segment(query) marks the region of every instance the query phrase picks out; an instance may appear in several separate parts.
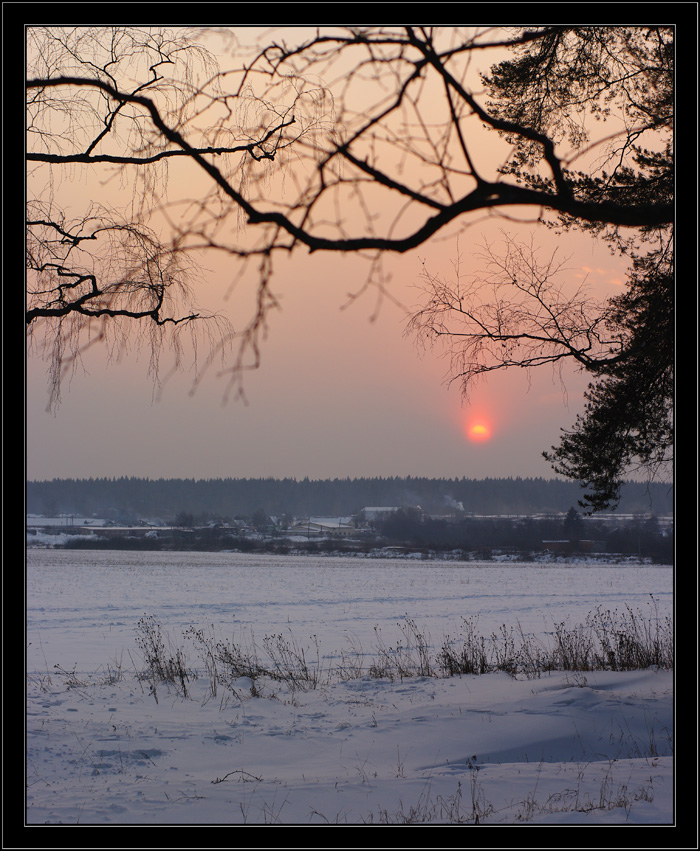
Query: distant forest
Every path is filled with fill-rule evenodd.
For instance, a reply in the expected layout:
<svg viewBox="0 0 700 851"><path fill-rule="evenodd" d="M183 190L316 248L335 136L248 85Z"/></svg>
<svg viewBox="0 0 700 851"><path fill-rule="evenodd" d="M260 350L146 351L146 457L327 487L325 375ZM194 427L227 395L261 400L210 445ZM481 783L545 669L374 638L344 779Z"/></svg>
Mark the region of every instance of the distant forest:
<svg viewBox="0 0 700 851"><path fill-rule="evenodd" d="M143 519L171 520L179 514L186 513L202 521L249 517L261 510L268 515L302 518L313 516L349 516L371 506L420 507L431 514L449 514L458 511L476 515L524 515L565 513L572 507L577 508L583 491L578 484L567 481L541 478L443 479L404 477L310 480L264 478L260 479L152 479L122 477L118 478L62 479L26 482L26 509L28 513L50 516L62 514L102 517L127 522ZM673 514L673 490L671 484L627 482L623 487L618 513L663 516Z"/></svg>

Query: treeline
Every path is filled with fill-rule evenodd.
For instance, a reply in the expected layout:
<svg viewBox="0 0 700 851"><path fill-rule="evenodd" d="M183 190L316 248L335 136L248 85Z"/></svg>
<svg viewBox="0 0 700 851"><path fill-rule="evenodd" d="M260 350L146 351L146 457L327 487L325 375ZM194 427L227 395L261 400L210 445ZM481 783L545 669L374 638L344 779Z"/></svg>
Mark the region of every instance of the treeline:
<svg viewBox="0 0 700 851"><path fill-rule="evenodd" d="M609 519L584 518L572 507L564 517L533 518L527 517L515 519L499 517L483 518L465 517L456 521L431 517L422 517L410 510L401 510L387 517L375 526L386 543L436 551L455 550L473 551L499 549L533 553L549 550L567 553L598 552L640 556L661 563L669 564L673 563L674 543L672 526L660 524L656 517L639 518L622 523ZM590 550L586 543L596 543Z"/></svg>
<svg viewBox="0 0 700 851"><path fill-rule="evenodd" d="M430 514L446 514L456 510L476 515L518 515L566 513L582 496L582 488L574 482L540 478L435 479L403 477L309 480L263 478L259 479L153 479L132 477L75 479L26 482L26 509L28 513L52 516L63 514L104 517L128 522L140 519L172 519L184 512L202 521L248 517L262 509L267 515L299 517L352 515L369 506L419 506ZM618 512L664 515L673 513L672 485L627 482L623 487Z"/></svg>
<svg viewBox="0 0 700 851"><path fill-rule="evenodd" d="M669 523L662 523L655 517L625 519L624 523L609 517L598 520L582 517L573 508L563 517L487 517L435 518L413 509L401 509L346 538L325 537L306 540L279 529L264 534L222 526L159 529L143 534L94 535L88 531L72 536L58 545L69 549L94 550L135 550L217 552L225 550L249 553L362 555L399 556L407 554L487 561L500 558L505 554L519 561L530 561L542 558L546 553L578 559L583 556L613 561L632 556L662 564L672 564L674 553L673 526Z"/></svg>

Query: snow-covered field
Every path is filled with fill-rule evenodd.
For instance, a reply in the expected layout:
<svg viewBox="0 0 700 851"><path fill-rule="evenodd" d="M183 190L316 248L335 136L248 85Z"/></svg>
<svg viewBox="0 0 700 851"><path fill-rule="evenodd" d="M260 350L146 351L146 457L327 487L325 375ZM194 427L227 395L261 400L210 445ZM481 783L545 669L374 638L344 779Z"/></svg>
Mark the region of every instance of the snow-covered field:
<svg viewBox="0 0 700 851"><path fill-rule="evenodd" d="M450 676L381 676L383 661L434 659L445 639L459 635L468 621L486 638L511 628L547 646L558 623L582 624L593 611L630 611L665 619L672 611L673 570L667 566L527 565L201 553L91 552L31 549L27 553L27 631L26 822L30 824L387 824L460 822L486 824L670 824L674 821L673 756L674 731L673 670L554 672L531 678L499 672ZM227 680L221 661L215 662L217 644L271 667L274 660L298 671L302 655L311 675L296 680L241 675ZM178 659L191 678L169 683L145 676L144 638L162 637L165 655Z"/></svg>

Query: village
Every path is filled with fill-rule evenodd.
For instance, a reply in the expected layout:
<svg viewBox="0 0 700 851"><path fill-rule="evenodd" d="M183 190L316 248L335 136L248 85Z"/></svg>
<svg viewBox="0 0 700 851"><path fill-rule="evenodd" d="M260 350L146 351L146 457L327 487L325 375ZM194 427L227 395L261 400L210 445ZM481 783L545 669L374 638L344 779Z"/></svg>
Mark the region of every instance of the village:
<svg viewBox="0 0 700 851"><path fill-rule="evenodd" d="M266 552L283 554L300 553L404 555L473 558L505 557L526 560L544 557L631 555L668 564L673 554L673 517L645 517L634 514L585 517L572 508L567 514L545 515L473 515L456 506L451 514L428 514L418 506L368 506L353 515L297 518L271 516L260 510L248 517L202 522L183 512L170 522L156 519L145 519L123 524L112 519L66 515L55 517L27 515L27 546L78 549L121 549Z"/></svg>

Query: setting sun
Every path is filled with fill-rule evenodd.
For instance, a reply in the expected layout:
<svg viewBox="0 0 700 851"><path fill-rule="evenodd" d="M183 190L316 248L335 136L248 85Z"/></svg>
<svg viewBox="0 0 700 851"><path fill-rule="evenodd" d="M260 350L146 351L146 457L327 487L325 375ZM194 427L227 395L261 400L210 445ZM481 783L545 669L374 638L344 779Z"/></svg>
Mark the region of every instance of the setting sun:
<svg viewBox="0 0 700 851"><path fill-rule="evenodd" d="M491 435L491 430L488 424L487 424L482 421L472 423L468 426L467 433L470 440L475 441L485 441L489 439Z"/></svg>

